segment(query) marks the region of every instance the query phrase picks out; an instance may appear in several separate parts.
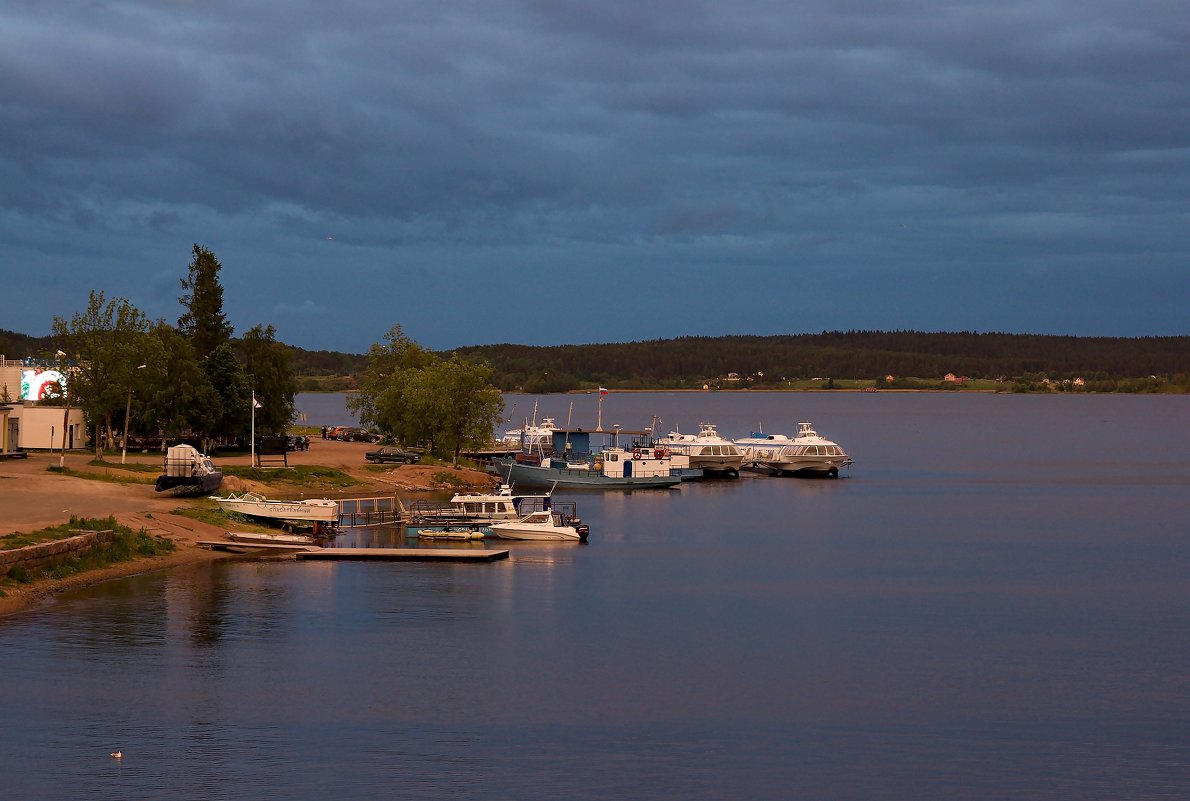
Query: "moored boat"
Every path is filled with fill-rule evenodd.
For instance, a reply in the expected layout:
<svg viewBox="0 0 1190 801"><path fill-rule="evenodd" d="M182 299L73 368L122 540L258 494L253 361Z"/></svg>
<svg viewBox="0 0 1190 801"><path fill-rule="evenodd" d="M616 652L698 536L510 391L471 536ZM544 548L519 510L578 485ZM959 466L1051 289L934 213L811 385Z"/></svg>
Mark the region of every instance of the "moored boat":
<svg viewBox="0 0 1190 801"><path fill-rule="evenodd" d="M269 500L258 493L247 492L238 496L233 493L224 498L216 497L212 498L224 511L234 512L251 516L282 520L293 520L335 524L339 518L339 503L329 499L307 499L295 501Z"/></svg>
<svg viewBox="0 0 1190 801"><path fill-rule="evenodd" d="M565 541L586 542L590 528L578 518L576 504L570 503L557 503L553 509L533 512L518 520L491 524L493 534L502 539L538 541Z"/></svg>
<svg viewBox="0 0 1190 801"><path fill-rule="evenodd" d="M550 494L515 495L510 484L503 484L493 493L461 493L454 495L446 505L425 501L415 501L409 506L408 521L411 528L426 527L432 529L444 526L458 527L469 526L484 529L491 523L519 519L531 511L547 509L550 503Z"/></svg>
<svg viewBox="0 0 1190 801"><path fill-rule="evenodd" d="M737 478L744 459L735 444L719 435L714 425L709 423L700 423L699 433L695 435L672 432L666 437L657 439L652 443L655 447L688 457L690 469L702 469L704 476L715 476L733 478Z"/></svg>
<svg viewBox="0 0 1190 801"><path fill-rule="evenodd" d="M574 488L654 488L671 487L681 482L681 477L672 474L670 458L660 449L643 449L638 447L630 450L623 448L606 448L590 457L580 458L545 457L540 464L513 460L496 464L499 473L507 482L530 486L554 486Z"/></svg>
<svg viewBox="0 0 1190 801"><path fill-rule="evenodd" d="M819 435L810 422L799 422L797 435L792 438L782 434L753 433L750 437L740 439L735 442L743 454L744 463L748 468L777 475L815 475L833 478L838 477L840 468L849 467L855 462L840 445Z"/></svg>

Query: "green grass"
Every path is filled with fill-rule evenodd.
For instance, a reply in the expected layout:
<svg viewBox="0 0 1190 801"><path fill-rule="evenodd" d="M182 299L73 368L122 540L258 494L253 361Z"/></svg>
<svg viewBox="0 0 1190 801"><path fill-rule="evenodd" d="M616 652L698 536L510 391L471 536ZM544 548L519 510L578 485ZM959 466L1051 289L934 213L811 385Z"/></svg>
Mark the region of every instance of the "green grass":
<svg viewBox="0 0 1190 801"><path fill-rule="evenodd" d="M89 465L109 469L140 473L150 473L156 475L161 474L163 467L158 464L151 464L132 462L121 464L103 459L94 459L89 462Z"/></svg>
<svg viewBox="0 0 1190 801"><path fill-rule="evenodd" d="M161 555L174 551L177 546L167 538L151 536L143 529L134 532L131 528L118 524L114 517L102 518L80 518L73 515L69 522L26 534L20 532L0 537L0 547L12 548L64 539L77 535L79 530L114 530L114 540L40 569L30 570L18 565L2 581L10 586L46 578L63 578L138 558Z"/></svg>
<svg viewBox="0 0 1190 801"><path fill-rule="evenodd" d="M299 487L322 488L344 488L361 484L358 480L338 469L316 465L300 465L284 469L264 469L255 467L234 465L222 467L223 474L269 485L291 485Z"/></svg>
<svg viewBox="0 0 1190 801"><path fill-rule="evenodd" d="M155 483L155 478L123 475L104 472L93 473L77 471L71 468L65 468L55 465L51 465L46 468L48 472L76 478L122 484L142 484L151 485Z"/></svg>
<svg viewBox="0 0 1190 801"><path fill-rule="evenodd" d="M247 531L270 531L270 528L257 522L252 518L241 514L224 511L213 503L178 508L171 510L171 514L183 517L203 523L225 529L234 529Z"/></svg>

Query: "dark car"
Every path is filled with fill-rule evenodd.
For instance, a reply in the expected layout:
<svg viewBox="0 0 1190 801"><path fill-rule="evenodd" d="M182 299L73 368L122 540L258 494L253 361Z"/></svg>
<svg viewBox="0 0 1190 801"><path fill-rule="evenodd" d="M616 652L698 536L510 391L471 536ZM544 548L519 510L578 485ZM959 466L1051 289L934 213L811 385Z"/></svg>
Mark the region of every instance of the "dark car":
<svg viewBox="0 0 1190 801"><path fill-rule="evenodd" d="M367 452L364 456L367 460L378 464L387 462L396 463L415 464L421 461L421 454L398 447L383 447L376 450Z"/></svg>
<svg viewBox="0 0 1190 801"><path fill-rule="evenodd" d="M347 428L341 432L339 438L344 441L355 442L362 442L375 443L379 442L382 438L380 434L363 430L359 428Z"/></svg>

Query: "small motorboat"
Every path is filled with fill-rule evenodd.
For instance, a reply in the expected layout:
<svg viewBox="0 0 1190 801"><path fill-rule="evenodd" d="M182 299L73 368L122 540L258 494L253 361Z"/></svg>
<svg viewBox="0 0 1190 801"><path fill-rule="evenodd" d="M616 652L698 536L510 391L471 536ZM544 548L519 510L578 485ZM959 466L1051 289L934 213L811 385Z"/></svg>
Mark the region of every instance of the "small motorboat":
<svg viewBox="0 0 1190 801"><path fill-rule="evenodd" d="M547 541L567 541L586 542L590 528L577 517L574 503L555 503L552 509L533 512L516 521L491 524L490 528L495 535L501 539Z"/></svg>
<svg viewBox="0 0 1190 801"><path fill-rule="evenodd" d="M292 501L270 500L257 493L247 492L238 496L233 493L224 498L216 497L212 498L223 510L252 516L283 520L309 521L334 524L339 520L339 505L337 501L326 499L308 499Z"/></svg>

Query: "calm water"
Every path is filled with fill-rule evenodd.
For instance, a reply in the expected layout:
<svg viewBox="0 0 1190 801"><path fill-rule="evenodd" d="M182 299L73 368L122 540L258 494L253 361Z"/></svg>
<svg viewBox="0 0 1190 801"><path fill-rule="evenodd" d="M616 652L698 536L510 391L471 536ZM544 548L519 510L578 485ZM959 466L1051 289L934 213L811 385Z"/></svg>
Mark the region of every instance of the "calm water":
<svg viewBox="0 0 1190 801"><path fill-rule="evenodd" d="M604 403L604 425L641 426L655 413L686 431L707 419L729 434L790 431L804 418L851 451L857 463L846 480L818 481L754 477L650 492L572 495L592 530L590 545L512 543L513 559L489 565L232 563L114 582L74 594L49 607L0 622L0 798L369 799L1152 799L1190 796L1190 398L843 394L786 395L612 394ZM545 397L537 412L566 420L571 397ZM577 396L574 424L593 423L595 396ZM532 398L509 397L511 418L531 414Z"/></svg>

